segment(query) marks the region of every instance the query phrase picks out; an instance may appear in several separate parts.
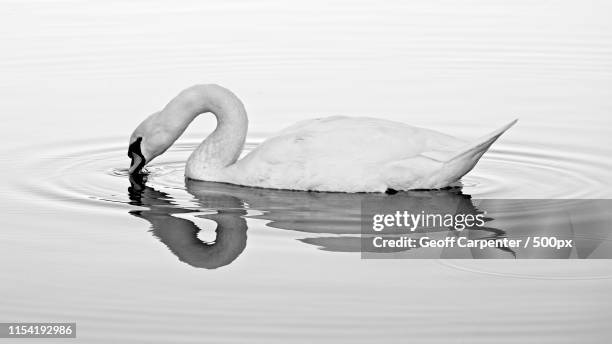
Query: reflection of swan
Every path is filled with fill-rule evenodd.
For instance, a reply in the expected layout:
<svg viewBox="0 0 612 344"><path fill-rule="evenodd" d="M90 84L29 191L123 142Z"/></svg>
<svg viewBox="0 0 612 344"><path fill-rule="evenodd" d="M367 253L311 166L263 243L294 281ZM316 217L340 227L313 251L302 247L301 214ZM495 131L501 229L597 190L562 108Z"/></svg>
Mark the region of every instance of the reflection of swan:
<svg viewBox="0 0 612 344"><path fill-rule="evenodd" d="M299 122L264 142L242 159L237 161L243 147L247 131L247 116L243 104L231 91L216 85L198 85L185 90L167 104L165 108L144 120L131 135L128 155L132 160L130 173L138 173L145 165L164 152L176 141L194 118L203 113L210 112L217 116L218 126L190 156L186 165L186 176L193 179L279 189L356 192L383 192L387 190L431 189L448 186L470 171L488 148L513 122L473 142L467 142L435 131L409 126L401 123L371 118L331 117Z"/></svg>
<svg viewBox="0 0 612 344"><path fill-rule="evenodd" d="M182 208L174 205L170 196L145 185L144 181L136 176L130 178L131 186L129 190L130 204L150 208L146 210L132 210L130 214L145 219L151 223L153 233L182 261L196 267L212 269L227 265L239 256L246 246L246 236L247 225L243 217L246 213L244 206L240 200L229 195L209 194L199 200L202 207L219 208L214 214L200 215L199 211ZM217 223L215 244L204 244L197 236L200 229L190 220L180 217L180 214L196 213L198 217L211 220Z"/></svg>
<svg viewBox="0 0 612 344"><path fill-rule="evenodd" d="M362 203L379 206L385 209L400 208L415 214L423 210L429 213L462 214L479 214L486 210L487 226L460 232L442 228L419 230L411 235L417 237L426 236L437 239L453 236L477 240L497 238L524 239L528 237L551 237L574 240L572 247L556 248L521 247L512 249L504 247L481 249L472 248L416 249L405 257L438 258L567 258L609 257L610 245L607 245L611 220L608 210L612 201L606 200L482 200L475 202L458 188L439 190L401 192L391 195L372 193L357 193L353 194L301 192L244 187L228 184L187 180L186 187L197 203L194 207L182 207L170 195L146 186L140 174L131 176L129 192L130 204L146 208L129 211L132 215L145 219L151 224L152 232L182 261L196 267L215 268L229 264L237 258L246 247L247 218L267 221L266 226L279 229L296 231L306 236L297 240L327 251L342 252L372 252L362 245L361 224L363 214ZM199 228L194 222L198 217L217 223L215 243L203 243L198 237ZM384 251L402 254L407 248Z"/></svg>
<svg viewBox="0 0 612 344"><path fill-rule="evenodd" d="M266 226L276 228L316 234L328 233L337 235L350 234L361 234L361 227L362 203L367 202L371 204L389 204L416 212L426 208L429 212L448 213L453 214L458 211L465 213L474 213L478 212L472 204L470 196L462 193L460 188L451 188L439 190L415 191L400 192L393 195L388 195L377 193L329 193L305 192L244 187L235 185L191 180L186 180L187 191L199 200L208 198L212 195L231 195L248 205L249 209L256 210L263 214L250 216L250 217L269 221Z"/></svg>
<svg viewBox="0 0 612 344"><path fill-rule="evenodd" d="M390 196L374 193L357 193L353 194L301 192L242 187L228 184L187 180L186 189L198 202L196 209L179 207L169 194L155 190L140 179L143 175L135 175L130 178L131 184L129 190L130 204L148 208L144 210L131 210L130 214L145 219L151 223L153 233L182 261L195 267L216 268L229 264L241 254L246 245L247 217L266 221L269 227L306 233L310 236L298 240L318 247L323 250L341 252L359 252L361 248L361 204L366 201L375 204L388 203L408 210L419 211L423 208L433 212L453 214L457 212L475 214L479 212L473 205L469 196L462 194L460 189L402 192ZM203 243L198 237L199 227L188 218L198 217L214 221L217 225L215 242L211 244ZM487 236L503 236L505 232L484 227ZM434 232L445 235L446 229L441 227ZM253 214L247 216L247 209L254 210ZM208 210L211 214L201 215Z"/></svg>

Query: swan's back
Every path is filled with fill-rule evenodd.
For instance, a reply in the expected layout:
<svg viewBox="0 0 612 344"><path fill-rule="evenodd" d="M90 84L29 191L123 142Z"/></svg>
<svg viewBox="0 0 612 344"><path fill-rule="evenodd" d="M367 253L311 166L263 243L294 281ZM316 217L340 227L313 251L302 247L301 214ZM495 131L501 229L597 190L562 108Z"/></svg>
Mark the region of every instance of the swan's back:
<svg viewBox="0 0 612 344"><path fill-rule="evenodd" d="M246 185L273 188L307 190L356 192L371 191L384 191L390 186L380 177L387 164L419 157L422 153L433 152L440 154L450 154L466 144L465 141L431 130L419 128L396 122L372 118L358 118L338 116L304 121L287 128L261 144L249 154L234 165L229 167L224 177L229 182ZM418 170L420 166L412 166Z"/></svg>

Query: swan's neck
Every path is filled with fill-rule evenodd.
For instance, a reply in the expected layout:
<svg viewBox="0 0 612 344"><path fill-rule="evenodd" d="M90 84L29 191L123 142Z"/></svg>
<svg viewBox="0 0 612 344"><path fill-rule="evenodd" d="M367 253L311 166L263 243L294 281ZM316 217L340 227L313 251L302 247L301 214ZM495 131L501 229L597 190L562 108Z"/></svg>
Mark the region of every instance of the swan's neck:
<svg viewBox="0 0 612 344"><path fill-rule="evenodd" d="M196 85L183 91L161 111L167 115L164 121L171 131L180 135L193 120L200 114L209 112L214 114L217 119L217 127L193 152L187 161L186 176L193 176L192 171L197 171L201 174L205 169L216 170L229 166L237 160L242 150L247 133L248 123L246 112L242 103L231 91L216 85Z"/></svg>

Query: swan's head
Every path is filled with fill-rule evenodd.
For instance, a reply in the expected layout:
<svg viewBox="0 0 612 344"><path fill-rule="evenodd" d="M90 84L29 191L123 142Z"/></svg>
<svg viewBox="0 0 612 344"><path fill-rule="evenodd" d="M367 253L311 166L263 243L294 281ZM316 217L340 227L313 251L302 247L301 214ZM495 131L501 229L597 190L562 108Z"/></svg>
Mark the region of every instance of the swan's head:
<svg viewBox="0 0 612 344"><path fill-rule="evenodd" d="M203 113L213 113L217 118L218 124L214 132L217 135L206 140L214 153L205 157L208 163L222 166L226 166L236 161L242 149L246 135L248 122L244 105L232 92L218 85L195 85L181 92L166 105L164 109L149 116L135 129L130 138L128 152L131 162L129 174L137 174L156 157L165 152L180 136L195 117Z"/></svg>
<svg viewBox="0 0 612 344"><path fill-rule="evenodd" d="M176 134L172 135L163 123L159 123L158 112L144 120L134 131L131 135L127 154L131 161L129 170L129 174L137 174L149 163L156 157L165 152L172 144L176 138Z"/></svg>
<svg viewBox="0 0 612 344"><path fill-rule="evenodd" d="M142 152L141 146L142 142L142 137L138 137L132 142L131 142L128 148L128 156L131 160L129 170L129 174L136 174L140 172L145 165L146 165L147 161Z"/></svg>

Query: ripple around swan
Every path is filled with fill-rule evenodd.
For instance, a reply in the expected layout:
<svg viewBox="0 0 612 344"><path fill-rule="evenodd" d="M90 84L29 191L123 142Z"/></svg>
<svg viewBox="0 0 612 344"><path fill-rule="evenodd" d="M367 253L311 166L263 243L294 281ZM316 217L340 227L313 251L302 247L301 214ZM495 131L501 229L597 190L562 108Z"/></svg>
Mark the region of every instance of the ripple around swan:
<svg viewBox="0 0 612 344"><path fill-rule="evenodd" d="M462 181L464 192L475 198L609 198L610 192L605 186L604 176L608 174L610 163L586 154L570 154L565 150L556 147L534 148L525 144L506 143L501 141L488 152L473 171L467 174ZM99 210L112 205L108 202L129 203L125 190L128 186L126 149L123 137L75 142L61 142L49 145L22 148L16 156L38 156L24 163L26 171L36 171L36 178L25 178L15 181L16 186L23 189L26 195L39 195L27 199L47 199L93 205ZM153 187L172 190L172 196L180 200L191 199L189 194L179 192L185 190L184 163L191 152L199 142L195 140L188 140L176 144L164 154L147 167L149 184ZM250 141L245 145L244 154L256 147L258 142Z"/></svg>
<svg viewBox="0 0 612 344"><path fill-rule="evenodd" d="M474 198L608 198L609 194L602 176L606 176L611 163L586 155L568 154L566 150L551 147L537 149L524 144L507 144L502 141L496 144L479 163L475 169L463 178L464 193L469 194ZM16 181L15 185L23 189L25 195L37 195L41 197L27 197L33 200L37 199L58 200L65 202L94 205L99 211L113 203L129 203L125 190L128 186L127 169L128 160L125 155L123 137L75 142L61 142L50 145L21 148L16 156L38 156L24 163L26 171L36 171L36 178L24 178ZM190 194L179 192L185 190L184 163L190 153L197 145L199 141L189 140L178 143L147 167L149 184L153 187L172 190L172 196L180 200L191 199ZM251 141L246 144L243 153L247 153L259 143Z"/></svg>
<svg viewBox="0 0 612 344"><path fill-rule="evenodd" d="M454 269L467 272L482 274L499 277L505 277L523 279L554 280L587 280L608 279L612 279L612 269L609 264L608 260L590 260L586 261L580 260L548 260L543 264L535 264L527 260L520 261L482 260L439 260L438 264Z"/></svg>
<svg viewBox="0 0 612 344"><path fill-rule="evenodd" d="M72 211L111 214L119 217L136 207L129 189L131 185L127 171L128 161L124 138L103 138L76 142L58 142L50 145L25 147L19 150L21 156L37 156L39 159L18 160L16 164L23 164L24 171L36 171L36 178L22 178L13 182L24 202L42 204L53 209L67 208ZM564 147L552 145L545 147L535 144L500 141L462 181L462 191L474 199L577 198L606 198L610 196L604 182L610 163L584 152L573 152ZM255 189L227 186L222 191L225 196L238 198L240 203L221 199L221 202L203 202L201 196L188 189L184 175L184 163L200 140L187 139L179 142L148 166L147 186L160 194L154 194L165 207L176 208L175 217L183 217L194 223L214 213L244 209L258 213L272 213L277 215L260 217L269 221L268 227L293 230L319 236L323 233L356 236L360 232L352 230L359 219L359 214L345 209L322 209L281 199L276 201ZM597 265L602 269L582 269L578 266L567 274L559 274L549 269L538 271L514 270L506 265L489 265L463 261L449 261L442 264L459 270L524 278L606 278L612 274L604 265ZM305 238L300 240L325 250L354 252L355 248L346 248L346 239L328 236L324 238ZM248 141L242 155L256 147L259 141ZM267 203L252 202L252 197L268 197ZM337 195L344 202L352 196ZM184 211L195 212L191 215L177 215ZM312 216L317 210L322 212L320 217ZM325 202L321 199L312 198L317 202ZM257 215L247 217L257 219Z"/></svg>

